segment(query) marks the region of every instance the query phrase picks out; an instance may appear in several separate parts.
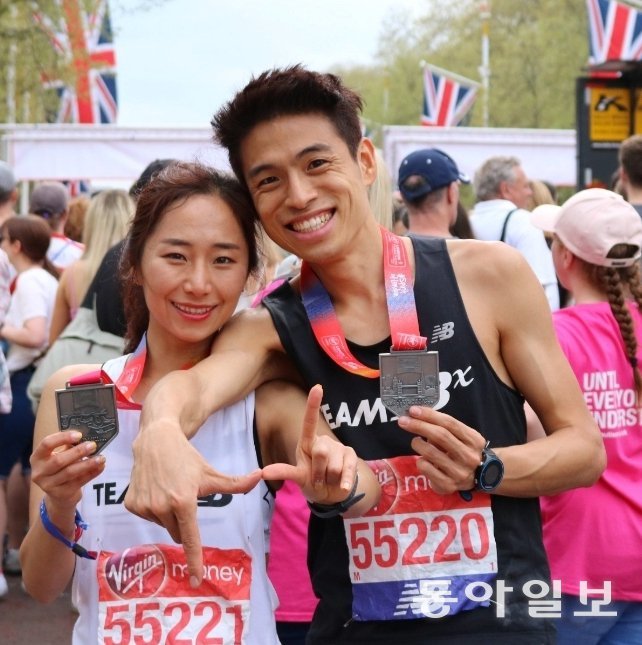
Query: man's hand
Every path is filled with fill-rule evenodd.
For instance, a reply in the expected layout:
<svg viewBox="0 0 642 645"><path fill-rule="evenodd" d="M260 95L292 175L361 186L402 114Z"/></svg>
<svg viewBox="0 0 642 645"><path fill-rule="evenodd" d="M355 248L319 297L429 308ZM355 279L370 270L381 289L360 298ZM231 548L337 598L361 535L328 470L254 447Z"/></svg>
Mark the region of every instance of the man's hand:
<svg viewBox="0 0 642 645"><path fill-rule="evenodd" d="M327 504L343 501L351 491L357 470L357 456L353 449L342 444L337 440L326 435L319 435L317 431L319 420L319 410L323 394L321 385L316 385L309 392L302 430L296 449L296 465L277 463L263 467L263 478L267 480L292 480L300 486L304 496L310 501Z"/></svg>
<svg viewBox="0 0 642 645"><path fill-rule="evenodd" d="M190 443L179 428L168 424L162 427L160 423L153 428L139 434L133 443L134 463L129 487L125 497L125 507L134 514L165 527L175 542L183 544L192 587L199 586L203 573L201 540L197 520L197 497L217 493L244 493L252 489L261 479L261 469L243 476L228 476L214 470Z"/></svg>
<svg viewBox="0 0 642 645"><path fill-rule="evenodd" d="M412 448L421 456L417 464L418 470L428 477L431 487L436 493L445 494L472 489L474 485L474 473L480 463L482 451L486 444L486 440L480 433L450 416L427 407L411 406L409 416L401 416L398 421L400 427L409 432L418 436L411 441Z"/></svg>

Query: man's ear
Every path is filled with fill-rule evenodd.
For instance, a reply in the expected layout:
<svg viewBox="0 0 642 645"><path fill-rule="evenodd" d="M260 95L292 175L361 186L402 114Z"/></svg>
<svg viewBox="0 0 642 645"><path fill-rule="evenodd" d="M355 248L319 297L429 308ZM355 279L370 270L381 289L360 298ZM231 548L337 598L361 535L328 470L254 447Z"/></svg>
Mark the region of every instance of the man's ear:
<svg viewBox="0 0 642 645"><path fill-rule="evenodd" d="M359 165L364 182L368 186L373 184L377 176L377 169L376 150L370 139L363 137L360 143L357 152L357 161Z"/></svg>
<svg viewBox="0 0 642 645"><path fill-rule="evenodd" d="M505 181L501 181L499 185L499 198L504 199L509 199L510 191L510 187L509 182Z"/></svg>
<svg viewBox="0 0 642 645"><path fill-rule="evenodd" d="M622 183L626 185L628 182L628 176L626 172L622 166L620 166L619 169L619 178Z"/></svg>
<svg viewBox="0 0 642 645"><path fill-rule="evenodd" d="M449 183L447 189L447 197L448 203L457 203L459 199L459 187L456 181Z"/></svg>

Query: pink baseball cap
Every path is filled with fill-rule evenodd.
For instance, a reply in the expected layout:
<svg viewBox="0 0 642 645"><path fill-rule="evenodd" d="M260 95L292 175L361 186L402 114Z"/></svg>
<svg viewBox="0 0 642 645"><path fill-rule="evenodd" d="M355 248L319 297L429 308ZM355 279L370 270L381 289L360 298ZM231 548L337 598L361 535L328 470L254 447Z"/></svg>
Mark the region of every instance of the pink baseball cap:
<svg viewBox="0 0 642 645"><path fill-rule="evenodd" d="M591 264L609 267L628 267L638 262L642 254L642 218L634 208L618 194L608 190L597 188L591 188L576 193L561 206L547 204L536 207L531 214L531 221L537 228L557 235L561 241L574 255ZM619 243L633 246L630 256L625 258L611 258L607 256L613 247Z"/></svg>

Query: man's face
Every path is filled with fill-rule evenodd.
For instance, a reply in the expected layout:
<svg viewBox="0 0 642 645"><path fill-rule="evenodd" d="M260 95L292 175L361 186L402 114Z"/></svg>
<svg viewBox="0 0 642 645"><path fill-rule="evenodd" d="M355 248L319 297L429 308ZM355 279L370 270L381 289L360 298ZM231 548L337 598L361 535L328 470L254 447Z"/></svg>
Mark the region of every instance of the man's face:
<svg viewBox="0 0 642 645"><path fill-rule="evenodd" d="M305 115L285 116L261 123L251 130L242 143L241 154L243 173L256 208L268 235L281 247L312 263L330 261L344 256L354 243L356 236L365 230L370 230L374 223L368 202L367 189L377 175L373 146L367 141L362 141L355 160L329 120L324 116L316 114Z"/></svg>
<svg viewBox="0 0 642 645"><path fill-rule="evenodd" d="M502 197L514 203L519 208L528 209L532 192L527 176L521 167L518 166L513 169L514 180L510 181L502 182Z"/></svg>

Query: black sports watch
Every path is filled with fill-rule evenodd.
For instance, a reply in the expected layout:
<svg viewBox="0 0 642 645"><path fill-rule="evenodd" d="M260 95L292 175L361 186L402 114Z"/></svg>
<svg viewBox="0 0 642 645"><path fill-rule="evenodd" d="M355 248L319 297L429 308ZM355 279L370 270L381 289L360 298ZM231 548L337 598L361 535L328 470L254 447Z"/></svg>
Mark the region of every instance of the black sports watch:
<svg viewBox="0 0 642 645"><path fill-rule="evenodd" d="M503 479L504 473L504 464L494 451L489 446L491 442L487 442L485 447L482 449L482 453L480 465L475 469L475 489L486 492L491 492L497 488Z"/></svg>

